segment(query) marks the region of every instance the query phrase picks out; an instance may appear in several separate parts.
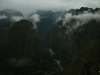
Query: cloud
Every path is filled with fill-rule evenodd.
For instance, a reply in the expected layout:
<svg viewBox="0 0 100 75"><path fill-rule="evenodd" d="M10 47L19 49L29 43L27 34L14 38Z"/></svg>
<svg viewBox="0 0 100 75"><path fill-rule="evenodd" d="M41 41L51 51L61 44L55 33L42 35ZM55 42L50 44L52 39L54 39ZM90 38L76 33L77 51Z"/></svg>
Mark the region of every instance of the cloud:
<svg viewBox="0 0 100 75"><path fill-rule="evenodd" d="M0 19L4 19L9 18L5 15L0 15Z"/></svg>
<svg viewBox="0 0 100 75"><path fill-rule="evenodd" d="M40 20L40 16L38 14L34 14L32 17L32 18L34 21L35 22L39 22Z"/></svg>
<svg viewBox="0 0 100 75"><path fill-rule="evenodd" d="M62 20L62 17L61 16L57 18L55 22L56 23L61 20Z"/></svg>
<svg viewBox="0 0 100 75"><path fill-rule="evenodd" d="M97 12L94 14L86 12L82 13L84 14L74 15L72 16L71 14L67 14L65 15L65 19L63 21L63 27L64 25L67 29L66 34L68 34L74 30L78 29L79 27L83 25L88 23L88 22L92 20L97 20L95 21L100 22L100 11L98 12Z"/></svg>
<svg viewBox="0 0 100 75"><path fill-rule="evenodd" d="M11 22L16 22L21 20L25 18L21 16L11 16Z"/></svg>
<svg viewBox="0 0 100 75"><path fill-rule="evenodd" d="M54 51L52 49L48 49L50 53L52 56L55 55Z"/></svg>
<svg viewBox="0 0 100 75"><path fill-rule="evenodd" d="M31 16L30 19L31 19L35 29L37 28L36 22L37 23L38 22L40 22L40 16L37 14L35 14Z"/></svg>
<svg viewBox="0 0 100 75"><path fill-rule="evenodd" d="M95 7L100 7L100 0L0 0L0 7L1 11L3 9L12 9L20 11L25 15L29 15L27 14L34 12L38 10L54 10L52 11L61 10L68 10L72 8L77 8L84 7L88 6L87 7L97 8Z"/></svg>

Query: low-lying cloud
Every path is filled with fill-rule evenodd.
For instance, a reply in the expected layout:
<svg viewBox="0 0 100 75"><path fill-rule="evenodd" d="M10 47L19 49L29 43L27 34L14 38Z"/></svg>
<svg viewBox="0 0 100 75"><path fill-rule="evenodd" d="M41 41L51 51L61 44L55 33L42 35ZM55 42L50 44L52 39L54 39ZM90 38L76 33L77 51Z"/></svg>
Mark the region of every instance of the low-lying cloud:
<svg viewBox="0 0 100 75"><path fill-rule="evenodd" d="M34 21L35 22L39 22L40 20L40 16L38 14L34 14L32 17L32 18Z"/></svg>
<svg viewBox="0 0 100 75"><path fill-rule="evenodd" d="M52 56L55 55L54 51L52 49L48 49L50 53Z"/></svg>
<svg viewBox="0 0 100 75"><path fill-rule="evenodd" d="M64 19L63 22L63 26L67 27L67 31L66 32L67 34L74 30L75 30L81 26L88 23L88 22L92 20L97 20L95 21L100 22L100 12L96 12L95 14L86 12L82 13L84 14L74 15L70 14L66 14Z"/></svg>
<svg viewBox="0 0 100 75"><path fill-rule="evenodd" d="M0 19L4 19L9 18L5 15L0 15Z"/></svg>
<svg viewBox="0 0 100 75"><path fill-rule="evenodd" d="M57 18L55 22L55 23L63 19L62 18L61 16Z"/></svg>
<svg viewBox="0 0 100 75"><path fill-rule="evenodd" d="M0 0L0 7L1 11L3 9L12 9L20 11L25 15L29 15L27 14L34 12L38 10L51 10L55 11L64 10L68 10L72 8L80 8L81 6L86 7L92 7L93 8L100 7L100 0Z"/></svg>
<svg viewBox="0 0 100 75"><path fill-rule="evenodd" d="M31 16L30 19L32 19L32 23L33 23L35 30L37 27L36 23L39 22L40 22L40 16L37 14L35 14Z"/></svg>
<svg viewBox="0 0 100 75"><path fill-rule="evenodd" d="M16 22L21 20L25 18L22 16L11 16L11 22Z"/></svg>

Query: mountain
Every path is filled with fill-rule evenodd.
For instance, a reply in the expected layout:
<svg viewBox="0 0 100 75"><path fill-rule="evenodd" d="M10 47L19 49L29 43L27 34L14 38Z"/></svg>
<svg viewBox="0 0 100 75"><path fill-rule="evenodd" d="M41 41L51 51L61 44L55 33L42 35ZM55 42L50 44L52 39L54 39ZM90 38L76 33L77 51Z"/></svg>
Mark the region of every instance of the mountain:
<svg viewBox="0 0 100 75"><path fill-rule="evenodd" d="M96 12L100 11L100 8L96 8L94 9L86 7L81 7L80 9L76 9L73 14L74 15L82 14L84 12L92 13L96 13Z"/></svg>
<svg viewBox="0 0 100 75"><path fill-rule="evenodd" d="M96 8L94 9L86 7L82 7L78 9L71 9L67 11L57 11L59 12L46 11L40 10L34 13L32 13L26 18L30 21L22 20L22 17L20 12L13 13L16 11L8 10L3 10L6 12L5 14L1 14L0 19L2 20L0 25L2 25L1 32L4 31L4 32L0 37L0 64L0 73L6 73L10 75L18 74L39 75L46 75L44 74L51 75L99 75L100 67L100 59L99 61L100 55L100 8ZM6 15L12 15L11 14L15 15L15 16L11 17ZM44 38L40 38L39 35L43 37ZM15 22L13 25L11 22ZM6 37L5 41L3 39ZM58 68L58 64L59 66L61 68ZM16 13L18 16L16 17ZM17 22L14 21L18 21L19 22ZM17 20L21 20L21 21L20 21Z"/></svg>
<svg viewBox="0 0 100 75"><path fill-rule="evenodd" d="M22 13L17 11L11 10L5 9L7 10L4 10L0 11L0 41L2 41L7 35L9 29L12 23L22 19L23 18L23 14Z"/></svg>
<svg viewBox="0 0 100 75"><path fill-rule="evenodd" d="M68 13L65 17L56 23L54 25L46 34L43 39L45 43L45 44L48 48L52 49L55 55L53 55L54 58L61 61L61 63L65 71L64 70L64 75L92 75L99 74L100 66L100 59L99 61L100 53L100 49L99 44L100 46L100 13L95 11L95 13L92 12L86 13L73 14L73 13L69 15ZM77 10L80 10L84 8L81 8ZM78 11L76 10L75 10L74 13Z"/></svg>
<svg viewBox="0 0 100 75"><path fill-rule="evenodd" d="M81 14L87 12L94 13L99 11L100 9L100 8L96 8L94 9L86 7L82 7L79 9L71 9L67 11L55 11L57 12L50 11L38 10L37 12L29 14L28 16L28 20L36 24L38 33L42 36L44 36L47 31L51 28L52 28L52 27L56 21L57 22L59 19L66 17L63 15L70 13L68 14L76 15ZM38 22L33 21L36 19L40 19L39 20ZM35 17L35 15L38 15L38 17Z"/></svg>
<svg viewBox="0 0 100 75"><path fill-rule="evenodd" d="M35 17L34 16L36 13L39 17L37 18L39 18L39 22L36 22L37 29L38 33L42 36L51 28L58 18L64 15L65 15L66 12L64 11L65 12L61 11L56 12L50 11L38 10L37 12L33 13L31 13L28 17L29 20L34 23L34 19L36 18L31 18L33 17L31 16Z"/></svg>
<svg viewBox="0 0 100 75"><path fill-rule="evenodd" d="M33 24L29 21L25 20L21 20L21 21L16 22L12 25L10 29L7 37L6 40L1 43L0 44L0 62L1 60L0 65L0 73L5 73L9 74L9 73L17 75L15 74L24 74L37 73L41 72L42 73L53 71L57 68L57 66L55 62L50 55L50 54L43 44L43 43L40 38L38 34L34 29L34 28Z"/></svg>
<svg viewBox="0 0 100 75"><path fill-rule="evenodd" d="M20 12L8 9L7 9L0 11L0 15L5 15L10 18L13 16L22 16L24 15Z"/></svg>

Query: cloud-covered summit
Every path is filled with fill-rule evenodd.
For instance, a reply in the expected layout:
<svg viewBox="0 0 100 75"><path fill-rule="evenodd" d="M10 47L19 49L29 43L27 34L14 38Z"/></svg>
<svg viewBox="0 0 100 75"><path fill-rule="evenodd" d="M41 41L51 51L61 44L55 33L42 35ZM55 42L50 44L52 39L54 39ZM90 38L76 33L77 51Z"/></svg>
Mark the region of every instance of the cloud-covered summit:
<svg viewBox="0 0 100 75"><path fill-rule="evenodd" d="M63 21L63 27L64 25L67 29L66 33L68 34L72 31L77 29L81 26L86 24L90 21L95 20L96 22L100 22L100 11L97 12L93 14L94 13L90 13L85 11L86 12L81 13L83 14L76 15L68 14L68 13L64 16L66 17L62 19Z"/></svg>

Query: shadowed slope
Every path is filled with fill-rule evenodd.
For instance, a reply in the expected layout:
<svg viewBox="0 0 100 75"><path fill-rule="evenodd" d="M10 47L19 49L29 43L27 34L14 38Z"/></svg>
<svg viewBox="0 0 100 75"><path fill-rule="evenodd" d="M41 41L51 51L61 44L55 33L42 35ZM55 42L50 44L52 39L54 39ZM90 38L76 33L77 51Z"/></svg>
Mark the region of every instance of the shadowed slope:
<svg viewBox="0 0 100 75"><path fill-rule="evenodd" d="M6 40L7 41L2 42L0 46L0 59L2 62L0 64L2 70L3 67L3 71L7 72L22 73L32 72L40 70L44 71L45 69L45 71L50 70L54 70L52 69L55 68L55 63L53 59L52 61L51 55L50 57L49 53L44 46L37 33L33 28L34 27L31 22L25 20L21 20L21 21L14 23L10 29L8 36ZM48 68L49 66L49 69Z"/></svg>

